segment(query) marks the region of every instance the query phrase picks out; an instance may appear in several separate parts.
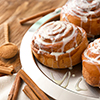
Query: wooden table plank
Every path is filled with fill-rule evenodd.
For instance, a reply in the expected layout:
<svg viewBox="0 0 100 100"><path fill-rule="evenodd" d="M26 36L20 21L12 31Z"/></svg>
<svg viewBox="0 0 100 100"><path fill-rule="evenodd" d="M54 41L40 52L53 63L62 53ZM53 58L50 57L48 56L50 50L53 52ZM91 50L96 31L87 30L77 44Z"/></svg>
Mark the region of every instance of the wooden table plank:
<svg viewBox="0 0 100 100"><path fill-rule="evenodd" d="M63 6L66 2L68 0L61 0L63 1L59 0L0 0L0 46L3 42L4 44L4 38L3 31L4 33L3 28L3 24L6 22L8 22L10 26L10 41L15 43L15 45L16 43L19 48L20 46L20 45L22 38L26 32L30 27L33 23L34 21L29 24L25 25L21 26L23 25L20 25L19 21L21 18L25 18L42 11L55 7L59 7Z"/></svg>

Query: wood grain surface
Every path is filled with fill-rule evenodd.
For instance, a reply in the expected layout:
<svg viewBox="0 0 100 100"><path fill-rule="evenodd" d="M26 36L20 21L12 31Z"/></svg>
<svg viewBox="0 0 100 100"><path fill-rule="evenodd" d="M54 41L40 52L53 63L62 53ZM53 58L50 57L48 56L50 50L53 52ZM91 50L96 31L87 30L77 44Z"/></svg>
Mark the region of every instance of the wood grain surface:
<svg viewBox="0 0 100 100"><path fill-rule="evenodd" d="M26 18L42 11L52 8L62 7L66 2L68 0L0 0L0 45L1 45L5 42L4 39L4 34L3 36L4 28L4 23L7 22L9 23L10 29L10 42L11 42L15 43L20 49L20 44L23 37L26 32L35 21L38 20L38 19L30 21L27 23L23 25L20 25L19 20L23 19L21 18Z"/></svg>

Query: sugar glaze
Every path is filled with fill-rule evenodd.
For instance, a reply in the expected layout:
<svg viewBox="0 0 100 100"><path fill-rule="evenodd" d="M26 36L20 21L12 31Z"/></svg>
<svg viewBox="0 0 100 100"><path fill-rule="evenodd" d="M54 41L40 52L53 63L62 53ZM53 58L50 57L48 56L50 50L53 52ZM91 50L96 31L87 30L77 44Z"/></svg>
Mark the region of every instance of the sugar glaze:
<svg viewBox="0 0 100 100"><path fill-rule="evenodd" d="M50 22L46 24L36 31L33 37L34 45L34 46L36 45L38 49L38 54L41 54L41 52L50 54L51 55L55 56L56 61L58 61L59 56L65 53L69 53L68 54L70 58L70 62L72 62L71 60L70 53L80 44L77 44L76 38L78 34L80 34L83 38L85 33L86 32L83 32L81 28L70 23L62 21L54 21ZM73 42L74 45L73 46L69 48L68 46L66 50L65 46L73 39L74 39ZM78 33L77 30L81 31Z"/></svg>

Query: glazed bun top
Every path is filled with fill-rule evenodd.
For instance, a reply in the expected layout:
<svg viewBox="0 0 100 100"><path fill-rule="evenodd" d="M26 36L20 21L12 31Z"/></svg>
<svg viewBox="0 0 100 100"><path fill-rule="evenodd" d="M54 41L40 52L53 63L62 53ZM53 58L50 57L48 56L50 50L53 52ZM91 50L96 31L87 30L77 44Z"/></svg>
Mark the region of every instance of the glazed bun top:
<svg viewBox="0 0 100 100"><path fill-rule="evenodd" d="M50 22L46 24L41 27L35 32L32 40L32 45L34 49L35 47L38 51L38 53L47 53L52 55L56 55L56 56L66 53L70 53L77 48L78 48L78 47L86 36L86 32L83 29L79 27L74 25L74 24L62 21L53 21L51 22Z"/></svg>
<svg viewBox="0 0 100 100"><path fill-rule="evenodd" d="M68 0L68 1L62 8L62 13L63 13L67 14L65 13L69 14L68 13L74 16L80 17L82 20L86 22L88 17L90 19L91 19L100 17L100 0Z"/></svg>
<svg viewBox="0 0 100 100"><path fill-rule="evenodd" d="M87 48L84 52L84 56L88 59L86 59L83 61L90 62L93 64L97 64L100 65L100 38L98 39L97 39L90 43Z"/></svg>

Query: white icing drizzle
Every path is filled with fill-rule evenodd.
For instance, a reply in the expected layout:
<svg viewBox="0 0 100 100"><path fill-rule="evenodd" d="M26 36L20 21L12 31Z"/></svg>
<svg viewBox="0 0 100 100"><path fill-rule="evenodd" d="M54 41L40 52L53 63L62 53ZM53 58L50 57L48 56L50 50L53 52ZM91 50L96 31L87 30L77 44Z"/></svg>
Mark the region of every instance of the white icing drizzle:
<svg viewBox="0 0 100 100"><path fill-rule="evenodd" d="M67 71L61 80L55 80L55 79L52 73L51 72L52 79L53 77L54 82L60 85L62 84L67 76Z"/></svg>
<svg viewBox="0 0 100 100"><path fill-rule="evenodd" d="M89 48L84 51L84 55L88 60L88 62L90 62L94 64L95 62L99 64L100 64L100 59L99 61L100 55L100 39L97 39L95 40L89 44L88 48L89 46ZM97 54L99 55L95 58L92 58L86 53L90 50L92 53ZM87 61L85 60L84 60L82 61ZM99 68L99 70L100 70L100 69Z"/></svg>
<svg viewBox="0 0 100 100"><path fill-rule="evenodd" d="M51 55L54 55L56 57L56 61L58 61L59 54L60 55L65 54L63 52L59 53L60 52L52 52ZM76 48L72 48L68 50L67 49L66 53L69 53L75 49Z"/></svg>
<svg viewBox="0 0 100 100"><path fill-rule="evenodd" d="M51 72L51 76L52 76L54 82L58 84L59 85L61 85L63 83L67 76L67 71L61 80L56 80ZM65 88L68 86L71 75L71 72L69 70L68 75L67 82L65 86L61 86Z"/></svg>
<svg viewBox="0 0 100 100"><path fill-rule="evenodd" d="M82 80L82 78L80 78L77 83L75 87L76 91L86 91L88 89L84 89L80 88L80 86L79 85Z"/></svg>
<svg viewBox="0 0 100 100"><path fill-rule="evenodd" d="M69 54L70 61L70 65L69 69L71 70L73 68L72 63L72 61L70 53Z"/></svg>
<svg viewBox="0 0 100 100"><path fill-rule="evenodd" d="M51 55L54 55L56 57L56 61L58 61L59 54L60 55L65 54L63 52L59 53L60 52L52 52Z"/></svg>
<svg viewBox="0 0 100 100"><path fill-rule="evenodd" d="M72 24L64 24L64 22L62 21L57 21L55 22L51 22L46 24L40 28L38 32L35 36L36 36L36 40L34 41L38 44L39 43L46 45L50 44L54 43L52 44L57 43L54 41L60 37L60 35L62 35L62 36L66 34L67 30L68 32L69 30L72 26ZM65 43L70 42L68 41L72 39L75 32L74 32L71 34L72 35L63 39L63 42L67 42ZM51 39L52 41L52 43L48 43L43 41L45 39L41 38L40 40L39 34L42 36L40 37L44 37L46 39ZM55 36L50 36L50 34L56 34L58 31L59 33L64 29L66 28L64 27L67 27L65 31L61 34L58 34ZM57 25L56 29L54 32L53 28L56 24ZM55 40L53 39L54 37L55 39ZM57 28L58 26L58 30ZM52 24L54 25L51 25Z"/></svg>
<svg viewBox="0 0 100 100"><path fill-rule="evenodd" d="M72 77L75 77L75 74L72 74Z"/></svg>
<svg viewBox="0 0 100 100"><path fill-rule="evenodd" d="M74 68L72 66L68 68L71 70Z"/></svg>
<svg viewBox="0 0 100 100"><path fill-rule="evenodd" d="M74 47L66 51L66 53L69 53L75 49Z"/></svg>
<svg viewBox="0 0 100 100"><path fill-rule="evenodd" d="M65 54L63 53L68 53L70 58L70 61L71 65L69 66L72 66L72 61L70 55L70 54L78 45L76 41L76 36L77 38L78 33L76 31L78 28L81 32L81 34L83 37L85 33L83 32L81 28L77 26L77 27L71 23L66 22L62 21L54 21L50 22L44 25L38 29L35 33L33 37L34 42L34 46L35 44L38 45L38 49L39 49L37 53L40 54L41 54L41 52L50 54L51 55L55 56L56 61L58 61L60 55ZM74 37L75 39L75 41L72 42L75 42L75 46L66 50L65 49L66 44L70 42ZM59 43L63 44L58 48L62 51L58 51L58 53L56 49L56 51L53 51L53 46L57 44L61 44ZM51 49L49 53L48 49L49 51L48 47L45 51L44 46L49 46ZM72 33L67 36L66 37L66 32L67 34L70 30L71 32ZM62 38L60 41L59 38L60 38L62 37ZM47 39L47 41L49 40L50 42L46 42ZM42 47L43 45L43 49Z"/></svg>
<svg viewBox="0 0 100 100"><path fill-rule="evenodd" d="M68 86L71 75L71 72L69 70L67 82L65 86L62 87L66 88Z"/></svg>
<svg viewBox="0 0 100 100"><path fill-rule="evenodd" d="M90 2L89 4L89 0L68 0L68 2L63 6L61 11L62 19L63 21L63 19L67 21L68 22L70 22L70 20L68 20L68 16L73 15L71 16L76 16L81 19L80 27L81 26L82 27L83 22L86 23L87 23L89 19L90 21L91 22L91 20L95 18L99 18L100 20L100 0L90 0ZM90 27L88 31L90 32L87 33L88 35L93 37L95 35L90 34L92 33L91 30L91 25L92 23L90 23L90 26L88 27Z"/></svg>
<svg viewBox="0 0 100 100"><path fill-rule="evenodd" d="M51 75L53 80L56 84L61 85L63 83L67 76L67 72L66 72L61 80L56 80L51 72ZM82 80L82 78L79 78L79 79L76 84L75 87L76 91L87 91L87 89L83 89L79 86ZM71 74L70 70L68 73L67 84L66 82L65 86L61 86L64 88L66 88L68 86L71 75ZM72 77L75 77L75 74L72 74Z"/></svg>
<svg viewBox="0 0 100 100"><path fill-rule="evenodd" d="M63 6L62 13L64 14L63 19L66 13L68 14L68 13L74 16L76 16L80 18L82 18L80 19L84 22L87 22L88 18L86 18L90 15L96 14L94 13L96 12L100 12L97 10L94 12L94 10L91 10L95 7L100 7L100 0L91 0L91 3L88 2L88 0L68 0L68 2ZM78 13L75 13L76 12Z"/></svg>

